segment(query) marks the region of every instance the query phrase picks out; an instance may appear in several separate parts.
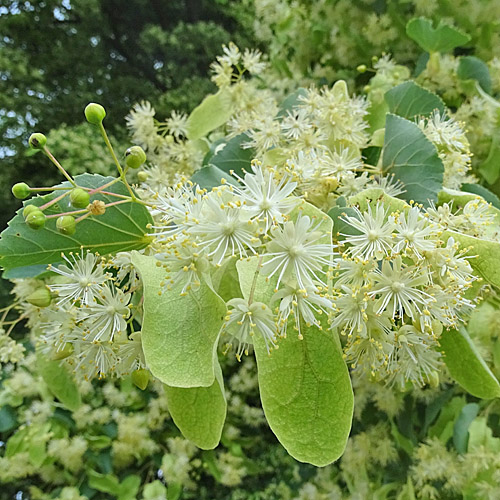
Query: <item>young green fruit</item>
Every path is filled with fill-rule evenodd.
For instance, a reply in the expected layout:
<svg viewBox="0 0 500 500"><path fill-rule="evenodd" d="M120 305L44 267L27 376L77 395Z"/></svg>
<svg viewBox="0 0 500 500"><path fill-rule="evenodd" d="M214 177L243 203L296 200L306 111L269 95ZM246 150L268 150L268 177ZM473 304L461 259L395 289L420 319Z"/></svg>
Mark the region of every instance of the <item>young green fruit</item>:
<svg viewBox="0 0 500 500"><path fill-rule="evenodd" d="M32 211L29 214L26 218L26 222L29 227L36 230L43 228L45 226L46 218L45 214L40 210L38 209L39 210Z"/></svg>
<svg viewBox="0 0 500 500"><path fill-rule="evenodd" d="M106 114L104 107L99 104L95 103L89 103L86 107L84 111L85 116L88 122L95 125L99 125L103 120L105 118Z"/></svg>
<svg viewBox="0 0 500 500"><path fill-rule="evenodd" d="M46 307L50 305L52 298L50 291L47 287L43 287L36 290L27 297L27 302L37 307Z"/></svg>
<svg viewBox="0 0 500 500"><path fill-rule="evenodd" d="M75 233L76 229L76 222L74 217L68 215L66 216L61 216L57 218L56 223L56 227L58 231L62 234L67 235L71 235Z"/></svg>
<svg viewBox="0 0 500 500"><path fill-rule="evenodd" d="M20 183L16 183L12 188L12 192L14 196L18 199L23 199L27 198L30 194L31 192L30 188L26 183L22 182Z"/></svg>
<svg viewBox="0 0 500 500"><path fill-rule="evenodd" d="M39 209L36 205L30 204L28 205L26 205L23 210L23 217L26 219L30 213L34 212L35 211L39 211Z"/></svg>
<svg viewBox="0 0 500 500"><path fill-rule="evenodd" d="M125 153L126 159L126 165L130 168L136 169L145 163L147 158L145 153L143 149L139 146L134 146L127 149Z"/></svg>
<svg viewBox="0 0 500 500"><path fill-rule="evenodd" d="M148 384L150 378L150 374L149 370L143 369L140 369L133 371L131 377L132 381L139 389L144 390L145 390Z"/></svg>
<svg viewBox="0 0 500 500"><path fill-rule="evenodd" d="M33 133L29 138L29 144L31 148L36 149L42 149L46 145L47 139L45 135L41 133Z"/></svg>
<svg viewBox="0 0 500 500"><path fill-rule="evenodd" d="M76 188L71 191L70 196L70 201L73 207L78 208L85 208L89 205L90 201L90 196L88 192L80 188Z"/></svg>
<svg viewBox="0 0 500 500"><path fill-rule="evenodd" d="M146 182L148 178L149 177L147 172L143 171L141 171L137 173L137 177L140 182Z"/></svg>

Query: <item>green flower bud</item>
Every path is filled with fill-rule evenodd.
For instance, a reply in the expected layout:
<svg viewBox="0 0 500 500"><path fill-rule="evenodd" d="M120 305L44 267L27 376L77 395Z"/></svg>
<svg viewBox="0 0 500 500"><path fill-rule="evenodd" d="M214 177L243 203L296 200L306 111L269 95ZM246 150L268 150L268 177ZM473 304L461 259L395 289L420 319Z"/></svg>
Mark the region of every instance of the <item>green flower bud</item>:
<svg viewBox="0 0 500 500"><path fill-rule="evenodd" d="M29 144L31 148L36 149L42 149L46 145L47 139L45 135L41 133L33 133L29 138Z"/></svg>
<svg viewBox="0 0 500 500"><path fill-rule="evenodd" d="M143 149L139 146L134 146L127 149L125 153L126 159L126 165L130 168L134 169L138 168L145 163L147 158L145 153Z"/></svg>
<svg viewBox="0 0 500 500"><path fill-rule="evenodd" d="M27 198L30 194L31 192L30 188L26 183L22 182L23 183L16 183L12 188L12 192L14 196L18 199L23 199Z"/></svg>
<svg viewBox="0 0 500 500"><path fill-rule="evenodd" d="M26 205L23 210L23 215L25 219L27 218L29 214L35 211L39 211L39 209L36 205L30 204L28 205Z"/></svg>
<svg viewBox="0 0 500 500"><path fill-rule="evenodd" d="M73 353L74 349L73 345L70 343L66 343L62 349L57 350L57 351L52 353L51 358L54 361L56 361L64 359L71 355Z"/></svg>
<svg viewBox="0 0 500 500"><path fill-rule="evenodd" d="M143 369L140 369L133 371L131 377L132 381L139 389L144 390L145 390L148 384L150 378L150 374L149 370Z"/></svg>
<svg viewBox="0 0 500 500"><path fill-rule="evenodd" d="M149 176L147 172L145 171L141 171L137 173L137 177L140 183L141 182L146 182Z"/></svg>
<svg viewBox="0 0 500 500"><path fill-rule="evenodd" d="M31 304L38 307L46 307L50 305L52 298L50 291L47 287L43 287L36 290L28 296L26 300Z"/></svg>
<svg viewBox="0 0 500 500"><path fill-rule="evenodd" d="M360 73L364 73L368 70L367 69L366 65L362 64L357 66L357 71Z"/></svg>
<svg viewBox="0 0 500 500"><path fill-rule="evenodd" d="M75 233L76 229L76 222L74 217L69 215L65 216L61 216L57 218L56 223L56 227L59 232L65 235L71 235Z"/></svg>
<svg viewBox="0 0 500 500"><path fill-rule="evenodd" d="M70 201L73 207L78 208L85 208L89 205L90 201L90 196L88 192L80 188L76 188L71 191L70 196Z"/></svg>
<svg viewBox="0 0 500 500"><path fill-rule="evenodd" d="M26 218L26 222L29 227L36 230L43 228L45 226L46 218L45 214L40 210L38 209L39 210L32 211L29 214Z"/></svg>
<svg viewBox="0 0 500 500"><path fill-rule="evenodd" d="M86 107L84 111L85 116L88 122L95 125L99 125L103 120L105 118L106 114L104 107L99 104L95 103L89 103Z"/></svg>

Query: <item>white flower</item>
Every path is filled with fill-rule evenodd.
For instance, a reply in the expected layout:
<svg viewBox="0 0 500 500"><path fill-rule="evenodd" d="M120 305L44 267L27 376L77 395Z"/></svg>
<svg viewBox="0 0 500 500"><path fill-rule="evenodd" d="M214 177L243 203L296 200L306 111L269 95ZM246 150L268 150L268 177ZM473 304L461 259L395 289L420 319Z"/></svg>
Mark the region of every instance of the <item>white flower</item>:
<svg viewBox="0 0 500 500"><path fill-rule="evenodd" d="M460 125L452 118L447 117L445 114L441 115L439 111L436 110L429 119L425 120L423 119L419 122L419 126L424 132L427 137L434 143L439 146L443 146L452 151L468 151L469 144L465 134Z"/></svg>
<svg viewBox="0 0 500 500"><path fill-rule="evenodd" d="M243 202L246 210L252 218L256 218L260 221L265 222L265 233L267 233L271 225L284 222L284 216L298 203L297 199L289 198L297 186L296 182L292 182L289 174L285 173L281 178L279 182L275 179L273 170L269 169L263 169L261 165L255 162L252 165L252 173L246 173L243 179L233 173L243 185L243 188L234 186L233 190Z"/></svg>
<svg viewBox="0 0 500 500"><path fill-rule="evenodd" d="M229 46L223 45L223 50L224 56L218 56L217 59L220 62L224 62L233 65L237 65L241 58L241 54L239 49L233 42L229 42Z"/></svg>
<svg viewBox="0 0 500 500"><path fill-rule="evenodd" d="M278 315L278 325L280 336L286 337L287 329L290 318L294 324L294 328L298 333L299 339L303 338L301 330L302 321L307 326L314 325L320 329L322 328L320 322L317 317L324 313L328 313L332 308L332 301L318 293L316 287L309 286L305 290L287 285L277 292L272 299L273 302L279 300Z"/></svg>
<svg viewBox="0 0 500 500"><path fill-rule="evenodd" d="M75 302L80 301L85 305L89 305L95 302L96 297L101 293L104 283L110 279L110 275L104 272L104 265L98 255L88 252L84 255L83 248L79 256L70 253L72 260L71 262L63 253L62 256L67 263L56 267L49 265L50 270L68 279L69 283L49 285L50 290L57 293L60 298L57 304L63 304L71 301Z"/></svg>
<svg viewBox="0 0 500 500"><path fill-rule="evenodd" d="M343 234L346 243L352 245L349 249L350 254L354 257L358 257L365 260L372 258L380 259L385 256L390 255L393 243L394 218L390 215L386 221L387 212L382 204L377 204L374 214L369 204L367 211L362 212L354 206L355 216L344 215L341 219L362 234L356 235Z"/></svg>
<svg viewBox="0 0 500 500"><path fill-rule="evenodd" d="M171 112L171 116L166 120L166 124L170 133L175 137L179 138L182 136L187 136L187 125L188 117L186 114L180 113L175 110Z"/></svg>
<svg viewBox="0 0 500 500"><path fill-rule="evenodd" d="M395 244L393 248L393 253L404 251L410 248L420 260L422 257L421 252L427 252L431 251L435 248L436 242L434 238L438 235L435 226L429 220L422 216L418 207L411 207L407 213L403 212L399 213L395 220Z"/></svg>
<svg viewBox="0 0 500 500"><path fill-rule="evenodd" d="M265 304L258 302L253 302L250 306L244 299L238 298L229 300L228 305L233 308L228 312L228 318L223 328L238 341L238 347L236 353L237 360L241 360L242 353L248 354L248 349L249 345L253 345L253 337L256 332L262 336L266 345L267 351L270 352L272 348L276 346L275 342L276 338L276 327L272 312Z"/></svg>
<svg viewBox="0 0 500 500"><path fill-rule="evenodd" d="M272 240L268 245L268 251L266 255L271 258L262 265L262 272L270 278L279 272L276 287L276 291L283 279L294 278L301 289L305 289L309 286L313 286L315 281L324 285L320 276L324 273L322 268L329 265L333 250L332 243L319 243L325 236L324 232L317 230L322 221L319 221L314 227L314 220L307 216L300 216L296 222L288 221L281 227L275 227L271 229Z"/></svg>
<svg viewBox="0 0 500 500"><path fill-rule="evenodd" d="M377 297L374 306L378 315L387 310L393 318L400 317L402 320L405 314L413 319L417 319L417 313L421 315L423 308L435 301L433 297L420 288L429 282L429 278L428 271L421 267L403 265L402 259L399 255L392 262L387 260L383 261L381 270L376 269L373 274L375 284L367 294L372 297Z"/></svg>
<svg viewBox="0 0 500 500"><path fill-rule="evenodd" d="M126 319L130 313L130 309L127 307L132 295L114 287L106 286L102 291L99 298L99 302L95 302L87 308L81 308L79 311L80 320L84 321L84 327L93 341L107 341L112 342L115 336L125 332L127 327Z"/></svg>
<svg viewBox="0 0 500 500"><path fill-rule="evenodd" d="M383 189L386 194L393 197L397 197L402 194L406 192L404 185L401 181L395 178L394 174L383 176L374 176L372 181L374 186Z"/></svg>
<svg viewBox="0 0 500 500"><path fill-rule="evenodd" d="M307 116L307 111L303 108L296 109L295 107L292 111L288 110L286 115L281 122L281 128L286 138L291 139L297 139L304 133L308 130L312 129L312 124L308 121Z"/></svg>
<svg viewBox="0 0 500 500"><path fill-rule="evenodd" d="M118 362L119 361L117 357L112 343L106 342L83 340L75 342L75 354L77 354L77 363L74 370L81 373L87 381L97 375L99 379L104 378L113 373Z"/></svg>
<svg viewBox="0 0 500 500"><path fill-rule="evenodd" d="M242 58L242 62L244 67L253 75L257 75L263 72L267 66L266 62L262 61L262 53L258 50L254 49L254 50L245 49Z"/></svg>
<svg viewBox="0 0 500 500"><path fill-rule="evenodd" d="M248 255L247 249L256 254L253 247L260 244L258 237L258 229L246 211L230 202L224 204L213 191L213 196L206 197L204 204L205 209L202 219L190 229L190 234L198 237L197 244L206 249L208 257L212 258L216 264L220 264L226 256L237 256L241 258Z"/></svg>

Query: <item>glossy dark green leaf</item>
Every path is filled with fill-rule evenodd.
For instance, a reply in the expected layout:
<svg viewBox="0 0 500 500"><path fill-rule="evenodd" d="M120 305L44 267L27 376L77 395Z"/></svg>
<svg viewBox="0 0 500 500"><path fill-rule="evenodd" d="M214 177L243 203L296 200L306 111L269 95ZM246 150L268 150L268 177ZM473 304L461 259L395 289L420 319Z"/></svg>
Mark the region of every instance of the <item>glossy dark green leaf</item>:
<svg viewBox="0 0 500 500"><path fill-rule="evenodd" d="M444 167L435 147L426 137L417 125L406 119L392 114L387 114L382 163L384 172L388 174L394 174L395 178L404 184L406 192L399 196L408 201L412 200L425 205L437 201L438 192L442 189Z"/></svg>
<svg viewBox="0 0 500 500"><path fill-rule="evenodd" d="M218 168L229 176L229 172L233 171L240 176L244 175L244 170L249 171L250 169L251 160L255 157L255 151L250 148L244 148L243 145L250 140L247 134L240 134L227 142L224 147L214 154L208 163Z"/></svg>
<svg viewBox="0 0 500 500"><path fill-rule="evenodd" d="M202 188L210 190L214 187L220 186L223 183L222 178L229 183L236 185L237 181L228 173L213 165L208 165L203 167L194 173L191 179L192 182L199 185Z"/></svg>
<svg viewBox="0 0 500 500"><path fill-rule="evenodd" d="M394 114L413 121L414 117L422 116L427 117L437 109L441 114L446 110L443 101L435 94L421 87L412 81L408 81L394 87L385 94L385 99L389 107L389 111Z"/></svg>

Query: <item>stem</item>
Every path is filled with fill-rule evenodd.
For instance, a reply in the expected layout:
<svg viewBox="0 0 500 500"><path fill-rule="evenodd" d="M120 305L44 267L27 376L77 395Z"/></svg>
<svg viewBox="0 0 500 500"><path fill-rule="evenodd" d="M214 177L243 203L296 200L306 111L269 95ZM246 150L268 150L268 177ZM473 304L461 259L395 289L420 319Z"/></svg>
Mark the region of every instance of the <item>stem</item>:
<svg viewBox="0 0 500 500"><path fill-rule="evenodd" d="M56 203L62 199L70 193L70 191L66 191L66 192L58 196L52 200L39 207L38 208L43 211L45 209L51 206Z"/></svg>
<svg viewBox="0 0 500 500"><path fill-rule="evenodd" d="M46 216L47 219L61 217L59 216L73 215L71 216L84 213L88 212L87 211L87 209L83 209L79 210L67 212L51 215Z"/></svg>
<svg viewBox="0 0 500 500"><path fill-rule="evenodd" d="M90 196L98 192L100 192L104 189L112 185L121 180L120 178L116 178L104 185L94 189L88 188L84 188L82 189L88 190Z"/></svg>
<svg viewBox="0 0 500 500"><path fill-rule="evenodd" d="M69 182L75 187L77 186L75 182L72 177L71 177L57 160L52 154L46 146L43 146L43 151L60 171Z"/></svg>
<svg viewBox="0 0 500 500"><path fill-rule="evenodd" d="M120 164L109 139L102 122L100 122L99 127L104 140L113 158L115 164L118 170L121 180L123 181L127 188L133 201L137 200L134 194L125 177L124 171Z"/></svg>

